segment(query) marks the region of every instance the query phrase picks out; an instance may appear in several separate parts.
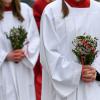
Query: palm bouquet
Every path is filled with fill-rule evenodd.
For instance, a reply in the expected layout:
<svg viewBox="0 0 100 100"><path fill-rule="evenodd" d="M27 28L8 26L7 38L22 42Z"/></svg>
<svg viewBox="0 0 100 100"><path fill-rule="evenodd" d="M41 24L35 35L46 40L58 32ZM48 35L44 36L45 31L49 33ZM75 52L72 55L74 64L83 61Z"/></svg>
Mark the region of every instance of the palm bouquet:
<svg viewBox="0 0 100 100"><path fill-rule="evenodd" d="M74 44L74 49L72 49L72 52L75 54L79 61L82 65L91 65L94 60L96 56L98 51L96 50L97 46L97 38L96 37L92 37L89 35L83 35L81 36L77 36L72 42L73 46Z"/></svg>
<svg viewBox="0 0 100 100"><path fill-rule="evenodd" d="M10 31L10 33L6 33L6 37L10 40L13 50L20 49L24 46L25 39L27 38L27 33L25 29L21 26L20 26L17 28L13 27ZM9 35L8 36L8 34L9 34Z"/></svg>

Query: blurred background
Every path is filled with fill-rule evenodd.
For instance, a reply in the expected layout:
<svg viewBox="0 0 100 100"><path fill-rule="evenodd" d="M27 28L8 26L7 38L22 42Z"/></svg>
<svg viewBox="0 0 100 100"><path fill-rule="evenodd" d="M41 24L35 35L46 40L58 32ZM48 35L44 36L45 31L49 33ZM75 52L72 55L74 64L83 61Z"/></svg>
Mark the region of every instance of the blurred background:
<svg viewBox="0 0 100 100"><path fill-rule="evenodd" d="M34 1L35 0L21 0L21 2L24 2L30 5L31 7L33 5Z"/></svg>
<svg viewBox="0 0 100 100"><path fill-rule="evenodd" d="M21 2L24 2L30 5L31 6L32 6L35 0L21 0ZM94 1L99 1L100 3L100 0L96 0Z"/></svg>

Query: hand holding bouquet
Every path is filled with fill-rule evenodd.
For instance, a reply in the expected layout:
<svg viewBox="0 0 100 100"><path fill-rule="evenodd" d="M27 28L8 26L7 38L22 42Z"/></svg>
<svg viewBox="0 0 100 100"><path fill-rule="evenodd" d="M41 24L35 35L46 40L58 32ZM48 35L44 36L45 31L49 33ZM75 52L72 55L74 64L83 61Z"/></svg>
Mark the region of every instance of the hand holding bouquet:
<svg viewBox="0 0 100 100"><path fill-rule="evenodd" d="M72 43L73 43L74 47L75 47L72 51L76 56L81 64L84 65L91 65L95 58L97 54L97 49L96 51L97 43L97 38L96 37L92 37L89 35L83 35L81 36L77 36Z"/></svg>
<svg viewBox="0 0 100 100"><path fill-rule="evenodd" d="M23 51L21 49L23 48L25 40L27 37L27 33L25 29L21 26L20 26L17 28L13 27L10 31L10 33L6 33L6 37L10 40L12 47L13 51L10 52L7 56L7 60L10 60L15 62L16 63L20 62L25 56Z"/></svg>

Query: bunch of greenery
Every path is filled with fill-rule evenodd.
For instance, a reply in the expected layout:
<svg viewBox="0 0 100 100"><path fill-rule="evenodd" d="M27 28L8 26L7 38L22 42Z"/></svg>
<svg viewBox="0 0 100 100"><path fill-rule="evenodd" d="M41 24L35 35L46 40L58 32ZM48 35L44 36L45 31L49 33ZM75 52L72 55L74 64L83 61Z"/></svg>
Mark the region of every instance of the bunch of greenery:
<svg viewBox="0 0 100 100"><path fill-rule="evenodd" d="M11 41L12 48L13 50L20 49L24 46L25 39L27 38L27 33L25 29L21 26L20 26L17 28L13 27L10 31L10 33L6 33L6 37ZM9 34L9 35L8 36L8 34Z"/></svg>
<svg viewBox="0 0 100 100"><path fill-rule="evenodd" d="M87 65L91 65L95 58L97 54L97 49L96 51L97 45L97 38L96 37L92 37L89 35L83 35L81 36L77 36L72 43L73 44L75 48L73 49L72 50L72 51L76 56L81 64Z"/></svg>

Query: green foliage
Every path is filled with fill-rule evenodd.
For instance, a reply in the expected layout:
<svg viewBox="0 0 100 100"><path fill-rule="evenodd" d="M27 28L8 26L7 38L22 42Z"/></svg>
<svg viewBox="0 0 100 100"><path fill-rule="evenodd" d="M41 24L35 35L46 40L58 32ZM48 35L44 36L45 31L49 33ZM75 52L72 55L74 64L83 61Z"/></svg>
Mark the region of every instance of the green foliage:
<svg viewBox="0 0 100 100"><path fill-rule="evenodd" d="M23 47L25 39L27 38L27 33L25 29L21 26L20 26L17 28L13 27L10 31L10 33L8 33L10 35L7 35L7 34L6 32L6 37L11 41L11 43L13 50L20 49Z"/></svg>
<svg viewBox="0 0 100 100"><path fill-rule="evenodd" d="M91 65L95 58L97 54L97 49L96 51L97 44L97 40L95 36L94 38L89 35L84 35L82 36L77 36L72 43L73 43L74 47L75 47L72 51L76 56L81 64L87 65Z"/></svg>

